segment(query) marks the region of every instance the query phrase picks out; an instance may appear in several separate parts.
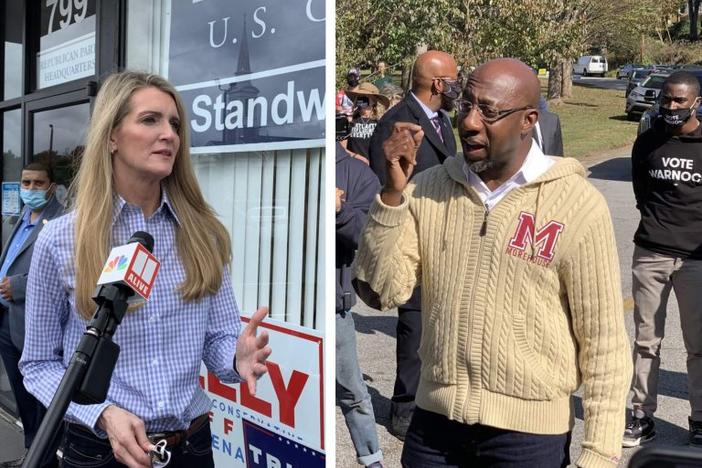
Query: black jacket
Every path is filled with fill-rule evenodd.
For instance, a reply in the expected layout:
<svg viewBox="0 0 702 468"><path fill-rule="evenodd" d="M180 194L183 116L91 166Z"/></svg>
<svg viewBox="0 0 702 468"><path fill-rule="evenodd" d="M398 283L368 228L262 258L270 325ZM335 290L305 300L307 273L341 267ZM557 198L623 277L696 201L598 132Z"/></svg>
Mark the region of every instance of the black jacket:
<svg viewBox="0 0 702 468"><path fill-rule="evenodd" d="M440 110L443 143L435 128L414 96L408 93L404 99L385 113L380 120L371 139L369 157L370 165L382 185L386 181L385 169L385 158L382 146L383 142L391 135L395 122L407 122L421 125L424 132L424 137L417 152L417 164L413 170L412 177L426 169L442 163L448 157L456 157L456 144L449 115L444 111ZM408 308L421 310L421 300L420 289L416 288L413 294L406 304Z"/></svg>
<svg viewBox="0 0 702 468"><path fill-rule="evenodd" d="M554 156L563 156L564 154L560 120L558 115L547 110L540 110L538 121L543 141L542 142L542 150L544 154Z"/></svg>
<svg viewBox="0 0 702 468"><path fill-rule="evenodd" d="M442 142L435 128L420 105L412 95L408 94L401 102L391 108L382 116L371 139L369 154L370 166L378 177L381 184L385 184L385 159L382 144L391 134L395 122L407 122L421 125L425 135L417 153L417 165L414 169L413 176L426 169L442 163L448 157L456 156L456 144L450 120L446 112L442 110L438 111L441 117L442 133L445 142Z"/></svg>
<svg viewBox="0 0 702 468"><path fill-rule="evenodd" d="M677 257L702 259L702 124L691 134L675 136L666 133L662 121L658 118L651 129L641 134L635 141L632 152L632 179L637 207L641 215L641 220L634 237L635 244L646 249L659 253Z"/></svg>
<svg viewBox="0 0 702 468"><path fill-rule="evenodd" d="M348 310L356 303L356 296L351 283L352 277L351 264L354 258L361 232L365 224L369 207L380 188L377 178L369 167L359 160L351 158L345 150L337 142L336 149L336 187L344 191L342 198L341 209L336 215L336 312Z"/></svg>

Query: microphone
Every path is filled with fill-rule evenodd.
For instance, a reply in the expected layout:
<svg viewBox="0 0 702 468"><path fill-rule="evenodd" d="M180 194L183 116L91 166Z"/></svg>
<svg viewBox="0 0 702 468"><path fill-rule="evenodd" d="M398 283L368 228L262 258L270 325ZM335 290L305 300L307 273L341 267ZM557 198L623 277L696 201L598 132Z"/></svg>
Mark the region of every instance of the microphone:
<svg viewBox="0 0 702 468"><path fill-rule="evenodd" d="M137 230L124 245L113 248L98 280L96 292L93 298L98 307L75 352L92 353L83 381L71 399L78 404L93 404L103 402L106 398L112 374L120 352L119 346L111 340L129 305L134 304L142 304L148 299L161 263L151 254L154 242L151 234Z"/></svg>
<svg viewBox="0 0 702 468"><path fill-rule="evenodd" d="M56 436L62 420L71 401L81 404L96 404L105 401L110 382L120 351L119 346L111 340L130 303L143 303L150 295L160 264L152 254L154 239L149 233L139 231L134 233L126 244L112 249L98 281L98 286L93 300L99 305L75 351L25 459L23 468L37 468L41 463L43 454L55 452L57 443Z"/></svg>
<svg viewBox="0 0 702 468"><path fill-rule="evenodd" d="M148 299L161 263L151 254L154 242L153 238L149 233L138 231L132 235L127 244L113 248L110 253L107 261L97 282L98 287L94 299L100 306L101 302L101 292L106 285L122 285L127 287L123 289L127 295L128 304L140 304Z"/></svg>

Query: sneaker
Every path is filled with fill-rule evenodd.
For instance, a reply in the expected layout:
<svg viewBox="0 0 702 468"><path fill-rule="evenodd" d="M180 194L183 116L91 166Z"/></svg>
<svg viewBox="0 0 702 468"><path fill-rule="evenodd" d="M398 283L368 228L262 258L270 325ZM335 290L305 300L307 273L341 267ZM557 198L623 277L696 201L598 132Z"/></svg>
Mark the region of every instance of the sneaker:
<svg viewBox="0 0 702 468"><path fill-rule="evenodd" d="M382 463L378 461L366 466L368 467L366 468L384 468Z"/></svg>
<svg viewBox="0 0 702 468"><path fill-rule="evenodd" d="M689 426L689 446L696 448L702 448L702 422L698 421L694 421L688 418Z"/></svg>
<svg viewBox="0 0 702 468"><path fill-rule="evenodd" d="M639 418L632 416L631 420L626 424L622 445L624 447L635 447L654 439L656 435L654 422L651 417L645 416L643 418ZM702 432L700 434L702 438Z"/></svg>

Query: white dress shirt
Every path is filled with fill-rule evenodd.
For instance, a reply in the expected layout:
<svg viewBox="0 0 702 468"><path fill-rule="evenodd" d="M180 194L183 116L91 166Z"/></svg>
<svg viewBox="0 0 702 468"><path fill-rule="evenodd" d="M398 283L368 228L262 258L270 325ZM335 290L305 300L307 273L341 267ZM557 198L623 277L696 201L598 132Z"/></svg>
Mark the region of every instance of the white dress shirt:
<svg viewBox="0 0 702 468"><path fill-rule="evenodd" d="M555 162L543 153L536 141L532 138L532 145L521 167L513 176L498 187L494 191L490 190L487 186L477 174L471 170L467 162L464 162L463 168L469 185L475 190L488 211L490 210L512 190L536 179L547 171Z"/></svg>

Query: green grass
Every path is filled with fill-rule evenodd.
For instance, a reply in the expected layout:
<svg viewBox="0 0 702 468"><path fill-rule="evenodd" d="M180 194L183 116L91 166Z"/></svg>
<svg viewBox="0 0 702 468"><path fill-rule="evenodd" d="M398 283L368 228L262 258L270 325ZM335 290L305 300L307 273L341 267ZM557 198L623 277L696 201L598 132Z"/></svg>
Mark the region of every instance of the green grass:
<svg viewBox="0 0 702 468"><path fill-rule="evenodd" d="M573 97L558 103L549 104L549 110L560 116L564 146L564 155L578 159L631 144L635 141L638 122L628 121L624 112L625 100L623 90L611 90L573 86ZM454 135L456 139L458 151L461 152L461 145L458 137L456 125L454 125ZM542 94L546 94L546 80L542 80Z"/></svg>
<svg viewBox="0 0 702 468"><path fill-rule="evenodd" d="M624 111L625 101L623 90L610 90L573 86L573 97L566 99L561 103L549 105L549 110L559 115L561 122L563 136L565 156L579 158L631 144L636 139L637 122L627 121Z"/></svg>

